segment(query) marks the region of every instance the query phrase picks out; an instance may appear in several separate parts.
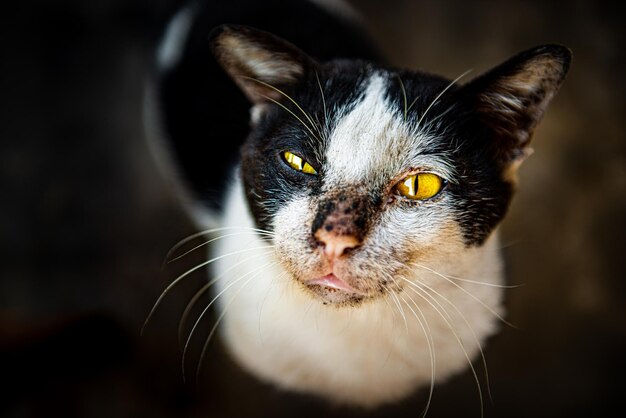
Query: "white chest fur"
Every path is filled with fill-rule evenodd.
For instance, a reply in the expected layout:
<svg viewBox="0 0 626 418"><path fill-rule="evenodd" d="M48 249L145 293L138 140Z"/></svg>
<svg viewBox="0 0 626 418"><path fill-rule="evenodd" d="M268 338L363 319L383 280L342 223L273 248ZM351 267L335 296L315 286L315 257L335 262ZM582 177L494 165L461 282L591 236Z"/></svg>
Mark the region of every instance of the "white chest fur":
<svg viewBox="0 0 626 418"><path fill-rule="evenodd" d="M481 343L495 331L499 316L502 312L501 266L496 233L483 246L467 250L446 259L431 261L428 266L416 268L414 284L407 286L394 297L378 298L356 307L327 306L309 294L281 268L269 240L264 240L255 234L233 235L218 241L213 255L237 253L217 261L214 273L219 278L215 292L220 295L220 313L224 314L221 331L228 348L243 367L259 378L286 389L319 395L336 402L370 407L400 399L420 387L430 385L466 368L482 350ZM236 181L231 189L222 226L254 228L243 195L240 182Z"/></svg>

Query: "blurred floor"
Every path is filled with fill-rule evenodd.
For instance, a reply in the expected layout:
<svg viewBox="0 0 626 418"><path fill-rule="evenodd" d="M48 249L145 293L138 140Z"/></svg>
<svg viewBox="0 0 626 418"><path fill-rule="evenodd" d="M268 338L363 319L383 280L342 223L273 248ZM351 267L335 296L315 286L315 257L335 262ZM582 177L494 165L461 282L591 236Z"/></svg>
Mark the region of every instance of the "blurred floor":
<svg viewBox="0 0 626 418"><path fill-rule="evenodd" d="M1 417L58 417L361 416L358 412L327 408L314 400L280 393L252 380L233 366L217 344L211 344L198 385L182 382L176 328L181 311L203 278L197 276L170 293L141 338L141 322L167 282L202 258L198 255L161 271L161 260L173 243L195 231L147 151L141 123L141 101L144 73L156 32L177 1L128 1L9 4L0 19L0 192L0 365L5 389L0 400ZM626 141L624 137L624 24L617 2L478 1L353 1L373 35L394 65L428 70L452 78L472 67L474 76L521 50L542 43L562 43L574 51L574 62L568 80L548 111L534 138L535 153L521 169L520 189L502 230L510 284L525 284L507 292L508 319L518 328L506 327L489 342L486 352L493 401L485 399L486 417L548 417L615 416L610 411L620 408L626 348L626 251ZM429 417L481 416L478 390L469 371L436 388ZM420 393L405 403L363 416L419 416L426 398ZM192 376L201 346L193 346L185 371Z"/></svg>

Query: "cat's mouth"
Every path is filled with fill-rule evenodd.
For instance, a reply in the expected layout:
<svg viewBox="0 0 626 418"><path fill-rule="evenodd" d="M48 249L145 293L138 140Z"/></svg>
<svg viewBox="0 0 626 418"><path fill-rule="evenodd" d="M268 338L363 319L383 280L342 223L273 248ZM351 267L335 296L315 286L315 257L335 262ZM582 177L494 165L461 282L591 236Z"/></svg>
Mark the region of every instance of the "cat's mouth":
<svg viewBox="0 0 626 418"><path fill-rule="evenodd" d="M334 274L331 273L324 276L312 279L305 282L306 286L317 295L326 303L340 304L345 303L352 303L359 302L368 297L367 294L355 288Z"/></svg>

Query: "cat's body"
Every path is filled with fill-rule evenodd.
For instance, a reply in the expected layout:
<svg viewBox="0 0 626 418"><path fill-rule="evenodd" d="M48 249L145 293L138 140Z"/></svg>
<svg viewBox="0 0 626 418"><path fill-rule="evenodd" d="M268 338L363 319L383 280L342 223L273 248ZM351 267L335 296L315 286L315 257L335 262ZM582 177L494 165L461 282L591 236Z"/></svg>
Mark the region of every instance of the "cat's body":
<svg viewBox="0 0 626 418"><path fill-rule="evenodd" d="M248 17L221 16L197 5L171 26L164 45L196 45L177 55L162 49L162 71L157 80L165 136L172 140L174 157L182 161L180 172L195 197L207 201L205 211L221 230L211 249L213 289L219 308L220 331L231 353L245 369L261 379L290 390L319 395L333 401L369 407L398 400L420 387L427 387L471 365L502 318L503 282L497 231L514 191L516 168L527 154L530 135L567 71L569 52L561 46L546 46L527 51L464 86L438 76L399 70L364 60L346 60L355 53L371 58L377 56L354 28L307 3L288 2L311 8L300 28L305 38L288 39L299 46L306 45L305 53L273 35L246 27L222 26L213 30L214 23L247 23L277 32L294 25L287 10L264 1L262 9L279 24L269 28L251 4L245 5ZM218 75L209 55L209 44L218 61L252 103L251 122L240 122L247 115L242 95L237 97L232 83ZM344 32L335 44L328 42L338 27ZM231 153L241 148L241 160L234 160ZM210 23L199 17L208 15L221 21ZM227 142L222 153L216 145ZM339 41L350 38L351 47ZM236 161L231 170L226 163Z"/></svg>

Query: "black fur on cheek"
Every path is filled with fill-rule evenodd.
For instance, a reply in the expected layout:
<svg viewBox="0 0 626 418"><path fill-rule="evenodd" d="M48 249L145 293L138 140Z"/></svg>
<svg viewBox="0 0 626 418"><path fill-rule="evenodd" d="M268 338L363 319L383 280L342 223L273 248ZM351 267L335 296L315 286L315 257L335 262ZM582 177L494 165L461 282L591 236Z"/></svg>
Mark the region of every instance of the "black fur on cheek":
<svg viewBox="0 0 626 418"><path fill-rule="evenodd" d="M291 200L296 195L311 192L319 181L319 176L299 172L288 165L281 156L284 151L288 151L296 153L316 167L321 164L314 158L315 153L302 145L310 143L302 129L283 109L273 107L254 128L241 149L241 176L249 208L258 227L269 231L273 231L273 219L277 211Z"/></svg>
<svg viewBox="0 0 626 418"><path fill-rule="evenodd" d="M457 221L461 228L466 245L471 246L481 246L507 214L514 192L514 185L505 180L503 173L507 166L502 160L492 132L472 120L459 126L459 132L463 132L464 138L456 150L455 161L458 177L457 182L448 184L448 191L453 197Z"/></svg>
<svg viewBox="0 0 626 418"><path fill-rule="evenodd" d="M457 220L460 225L466 246L481 246L495 229L505 216L513 195L513 188L511 184L501 181L497 181L486 177L478 184L450 187L450 191L455 197L455 207L457 215Z"/></svg>

